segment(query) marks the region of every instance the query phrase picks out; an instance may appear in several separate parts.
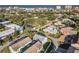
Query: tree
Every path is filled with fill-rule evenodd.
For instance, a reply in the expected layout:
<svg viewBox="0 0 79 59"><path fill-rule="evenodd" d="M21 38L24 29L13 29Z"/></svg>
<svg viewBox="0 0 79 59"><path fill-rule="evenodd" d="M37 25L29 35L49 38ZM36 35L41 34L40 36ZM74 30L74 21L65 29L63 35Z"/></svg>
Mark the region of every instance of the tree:
<svg viewBox="0 0 79 59"><path fill-rule="evenodd" d="M55 52L54 48L55 48L54 44L51 42L46 42L43 46L43 51L41 52L48 53Z"/></svg>
<svg viewBox="0 0 79 59"><path fill-rule="evenodd" d="M72 20L65 20L63 23L67 26L74 27L75 26L75 22Z"/></svg>
<svg viewBox="0 0 79 59"><path fill-rule="evenodd" d="M19 35L20 33L19 29L18 31L17 29L16 34Z"/></svg>
<svg viewBox="0 0 79 59"><path fill-rule="evenodd" d="M54 38L59 38L61 35L61 33L59 32L55 34L52 34Z"/></svg>
<svg viewBox="0 0 79 59"><path fill-rule="evenodd" d="M8 37L9 38L9 42L13 40L13 38L10 34Z"/></svg>

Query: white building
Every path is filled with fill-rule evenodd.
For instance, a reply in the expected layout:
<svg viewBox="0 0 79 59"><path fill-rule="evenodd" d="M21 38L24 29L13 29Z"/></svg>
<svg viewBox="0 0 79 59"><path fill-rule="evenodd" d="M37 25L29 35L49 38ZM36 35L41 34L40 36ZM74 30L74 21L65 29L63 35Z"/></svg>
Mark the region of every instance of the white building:
<svg viewBox="0 0 79 59"><path fill-rule="evenodd" d="M46 36L39 34L35 34L33 38L33 40L40 40L38 41L42 42L42 44L46 43L48 39Z"/></svg>
<svg viewBox="0 0 79 59"><path fill-rule="evenodd" d="M66 7L65 5L65 9L67 9L71 10L72 8L72 6L71 5L67 5Z"/></svg>
<svg viewBox="0 0 79 59"><path fill-rule="evenodd" d="M11 21L3 21L1 22L0 23L0 24L4 25L4 26L11 23Z"/></svg>
<svg viewBox="0 0 79 59"><path fill-rule="evenodd" d="M61 9L61 6L56 6L56 9Z"/></svg>
<svg viewBox="0 0 79 59"><path fill-rule="evenodd" d="M6 30L2 32L0 32L0 38L3 38L9 35L10 35L15 32L13 29L8 29L10 30Z"/></svg>
<svg viewBox="0 0 79 59"><path fill-rule="evenodd" d="M59 32L58 28L54 26L50 26L44 29L43 30L43 31L51 34L55 34Z"/></svg>
<svg viewBox="0 0 79 59"><path fill-rule="evenodd" d="M19 30L19 31L23 32L23 27L20 26L15 24L9 24L4 26L6 26L6 28L10 28L15 30Z"/></svg>

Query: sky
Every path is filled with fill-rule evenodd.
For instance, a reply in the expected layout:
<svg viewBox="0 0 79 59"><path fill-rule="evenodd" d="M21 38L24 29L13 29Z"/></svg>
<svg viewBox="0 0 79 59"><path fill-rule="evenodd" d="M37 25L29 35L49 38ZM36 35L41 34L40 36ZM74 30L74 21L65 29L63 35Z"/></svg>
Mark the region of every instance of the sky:
<svg viewBox="0 0 79 59"><path fill-rule="evenodd" d="M0 5L74 5L72 4L76 5L79 5L79 0L0 0Z"/></svg>

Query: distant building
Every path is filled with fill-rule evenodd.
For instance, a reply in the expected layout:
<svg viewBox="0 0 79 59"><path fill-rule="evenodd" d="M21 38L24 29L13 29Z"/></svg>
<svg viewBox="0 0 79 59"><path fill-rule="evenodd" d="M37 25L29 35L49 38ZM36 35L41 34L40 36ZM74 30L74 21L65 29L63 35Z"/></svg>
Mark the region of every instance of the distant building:
<svg viewBox="0 0 79 59"><path fill-rule="evenodd" d="M65 9L71 10L72 8L72 6L71 5L67 5L66 4Z"/></svg>
<svg viewBox="0 0 79 59"><path fill-rule="evenodd" d="M61 9L61 6L56 6L56 9Z"/></svg>
<svg viewBox="0 0 79 59"><path fill-rule="evenodd" d="M74 10L79 12L79 7L77 6L73 8L75 9Z"/></svg>

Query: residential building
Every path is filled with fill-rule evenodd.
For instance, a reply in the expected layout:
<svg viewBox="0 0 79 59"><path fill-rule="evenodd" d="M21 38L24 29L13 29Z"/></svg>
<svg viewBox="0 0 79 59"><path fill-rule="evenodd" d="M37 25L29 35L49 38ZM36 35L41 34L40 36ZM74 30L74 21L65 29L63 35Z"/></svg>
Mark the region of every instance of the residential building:
<svg viewBox="0 0 79 59"><path fill-rule="evenodd" d="M4 25L4 26L11 23L11 21L1 20L0 19L0 24Z"/></svg>
<svg viewBox="0 0 79 59"><path fill-rule="evenodd" d="M46 43L48 40L48 39L45 35L41 33L38 33L34 35L33 40L40 40L38 41L42 42L42 44Z"/></svg>
<svg viewBox="0 0 79 59"><path fill-rule="evenodd" d="M40 51L43 46L41 42L39 41L38 41L30 47L23 52L26 53L36 53L40 52Z"/></svg>
<svg viewBox="0 0 79 59"><path fill-rule="evenodd" d="M58 27L54 26L50 26L44 29L43 30L43 31L51 34L55 34L59 32L59 31Z"/></svg>
<svg viewBox="0 0 79 59"><path fill-rule="evenodd" d="M60 31L63 35L69 35L76 34L78 32L72 29L74 28L70 27L63 27L65 28L61 28Z"/></svg>
<svg viewBox="0 0 79 59"><path fill-rule="evenodd" d="M24 38L21 38L21 40L16 42L17 43L10 45L12 46L9 46L10 51L13 52L17 52L19 48L30 42L32 40L28 37Z"/></svg>
<svg viewBox="0 0 79 59"><path fill-rule="evenodd" d="M0 32L0 38L7 37L8 36L14 33L15 31L12 29L8 29L10 30L6 30L2 32ZM0 40L1 40L2 39L0 39Z"/></svg>
<svg viewBox="0 0 79 59"><path fill-rule="evenodd" d="M9 29L13 29L18 31L23 32L23 27L20 26L15 24L9 24L4 26Z"/></svg>

